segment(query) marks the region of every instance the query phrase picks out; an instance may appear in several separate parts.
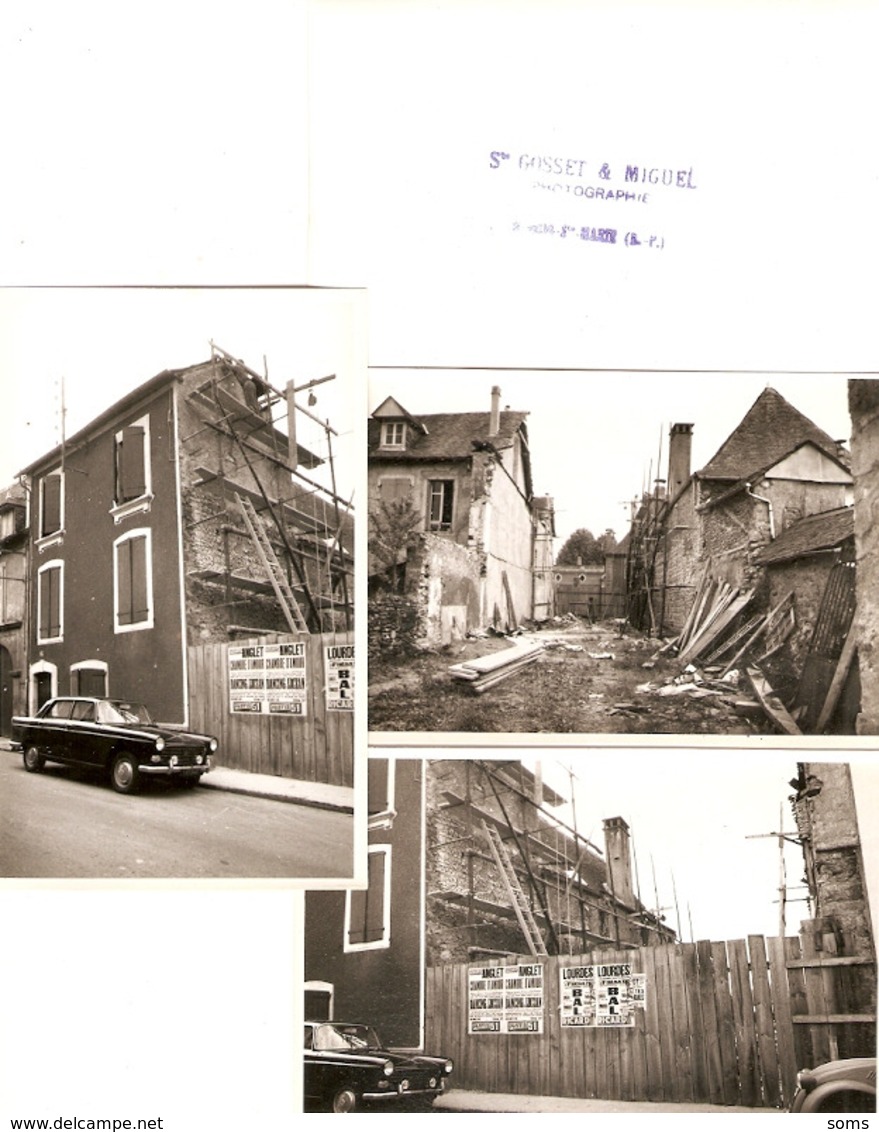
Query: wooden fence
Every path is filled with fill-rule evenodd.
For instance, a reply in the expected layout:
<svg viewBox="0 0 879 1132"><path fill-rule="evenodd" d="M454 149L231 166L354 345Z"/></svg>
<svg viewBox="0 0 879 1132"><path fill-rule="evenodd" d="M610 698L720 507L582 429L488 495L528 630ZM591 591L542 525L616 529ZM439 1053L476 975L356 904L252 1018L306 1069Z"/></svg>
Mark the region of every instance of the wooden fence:
<svg viewBox="0 0 879 1132"><path fill-rule="evenodd" d="M426 991L426 1047L455 1059L454 1086L496 1092L625 1100L778 1108L789 1105L799 1069L830 1059L839 1026L856 1027L865 1052L873 1048L875 1015L839 1013L841 999L834 982L855 964L873 966L873 960L822 957L803 953L799 940L749 936L747 940L668 945L624 951L601 949L579 957L522 958L519 962L543 964L543 1034L468 1033L468 964L428 968ZM632 1027L568 1027L562 1025L559 967L621 963L646 976L646 1007L635 1010Z"/></svg>
<svg viewBox="0 0 879 1132"><path fill-rule="evenodd" d="M353 633L295 635L270 635L229 645L224 643L190 646L188 653L191 729L214 735L219 739L216 764L232 768L334 785L353 786L353 712L349 710L328 710L326 698L325 646L352 645ZM229 649L244 646L304 641L306 665L305 713L301 716L263 713L257 714L239 713L230 711L230 680Z"/></svg>

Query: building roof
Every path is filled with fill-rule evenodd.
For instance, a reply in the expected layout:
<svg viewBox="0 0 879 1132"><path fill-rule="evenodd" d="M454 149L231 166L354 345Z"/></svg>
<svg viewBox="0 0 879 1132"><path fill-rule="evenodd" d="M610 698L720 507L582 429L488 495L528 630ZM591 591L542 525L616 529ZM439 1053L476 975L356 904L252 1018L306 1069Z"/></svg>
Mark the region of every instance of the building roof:
<svg viewBox="0 0 879 1132"><path fill-rule="evenodd" d="M772 466L795 449L811 442L836 461L846 466L846 459L836 441L795 408L773 388L767 387L759 396L740 423L712 458L697 474L701 478L725 480L733 482L745 479Z"/></svg>
<svg viewBox="0 0 879 1132"><path fill-rule="evenodd" d="M421 429L408 439L406 448L384 451L379 450L381 420L371 417L368 429L368 444L370 457L399 461L457 460L471 458L475 447L489 442L498 448L508 448L519 429L525 429L528 412L506 410L501 412L498 433L490 435L490 412L482 412L430 414L414 417L404 411L406 420L414 421Z"/></svg>
<svg viewBox="0 0 879 1132"><path fill-rule="evenodd" d="M854 535L854 511L852 507L842 507L803 518L792 525L760 552L756 560L758 564L763 565L785 562L818 552L836 548Z"/></svg>

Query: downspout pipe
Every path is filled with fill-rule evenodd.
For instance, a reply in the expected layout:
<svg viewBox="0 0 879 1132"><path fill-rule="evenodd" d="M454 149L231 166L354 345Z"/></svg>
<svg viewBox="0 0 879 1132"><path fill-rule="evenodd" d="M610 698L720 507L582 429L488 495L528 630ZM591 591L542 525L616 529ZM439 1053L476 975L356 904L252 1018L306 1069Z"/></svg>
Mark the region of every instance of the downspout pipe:
<svg viewBox="0 0 879 1132"><path fill-rule="evenodd" d="M745 483L746 493L749 497L766 504L768 509L768 517L769 523L770 537L773 541L776 536L773 505L769 498L753 493L751 483Z"/></svg>

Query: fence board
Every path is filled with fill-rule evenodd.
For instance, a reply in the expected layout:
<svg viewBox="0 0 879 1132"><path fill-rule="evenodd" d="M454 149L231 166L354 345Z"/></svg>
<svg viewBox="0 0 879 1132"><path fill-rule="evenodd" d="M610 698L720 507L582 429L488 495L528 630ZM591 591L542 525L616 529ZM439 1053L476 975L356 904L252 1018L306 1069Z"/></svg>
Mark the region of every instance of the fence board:
<svg viewBox="0 0 879 1132"><path fill-rule="evenodd" d="M785 941L779 937L766 940L769 953L770 973L772 984L776 1039L778 1053L781 1090L781 1103L785 1108L789 1107L792 1098L797 1069L806 1067L797 1065L792 1018L792 993L790 986L794 972L786 971Z"/></svg>
<svg viewBox="0 0 879 1132"><path fill-rule="evenodd" d="M217 764L235 769L343 786L353 786L354 740L353 712L327 711L324 647L333 644L352 644L353 632L301 636L271 634L238 644L274 643L299 639L304 641L307 673L306 698L307 709L304 717L231 713L229 697L228 644L220 643L192 646L188 650L188 671L191 729L216 735L219 742Z"/></svg>
<svg viewBox="0 0 879 1132"><path fill-rule="evenodd" d="M656 1101L778 1107L789 1103L797 1069L810 1062L799 1055L797 1031L809 1031L809 1025L793 1025L793 1014L822 1014L820 970L811 1001L805 993L809 970L787 968L786 963L800 960L798 940L769 940L753 935L746 940L665 945L626 950L603 948L581 956L544 958L544 1032L540 1034L467 1034L467 964L431 970L426 977L428 1043L456 1059L455 1086L490 1091ZM559 966L627 963L646 977L646 1008L635 1013L633 1026L560 1027Z"/></svg>
<svg viewBox="0 0 879 1132"><path fill-rule="evenodd" d="M767 1105L774 1106L779 1105L780 1097L778 1059L775 1041L775 1032L764 938L757 936L748 936L748 943L750 956L758 1047L763 1087Z"/></svg>
<svg viewBox="0 0 879 1132"><path fill-rule="evenodd" d="M728 949L739 1078L740 1103L751 1107L759 1103L762 1093L757 1058L757 1045L753 998L750 979L751 975L746 945L743 939L728 942Z"/></svg>

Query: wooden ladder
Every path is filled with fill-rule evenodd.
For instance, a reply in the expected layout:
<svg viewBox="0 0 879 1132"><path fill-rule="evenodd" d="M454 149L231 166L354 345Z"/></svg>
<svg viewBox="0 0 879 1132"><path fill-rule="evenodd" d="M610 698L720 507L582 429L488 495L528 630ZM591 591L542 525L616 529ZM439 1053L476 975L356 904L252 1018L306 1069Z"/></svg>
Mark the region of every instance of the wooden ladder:
<svg viewBox="0 0 879 1132"><path fill-rule="evenodd" d="M482 825L487 837L492 854L499 870L514 911L528 946L530 954L536 956L547 956L548 952L534 916L530 903L516 873L508 850L496 828L483 819Z"/></svg>
<svg viewBox="0 0 879 1132"><path fill-rule="evenodd" d="M263 522L250 499L236 492L235 497L240 508L248 531L290 628L292 632L307 633L308 628L306 621L268 535Z"/></svg>

